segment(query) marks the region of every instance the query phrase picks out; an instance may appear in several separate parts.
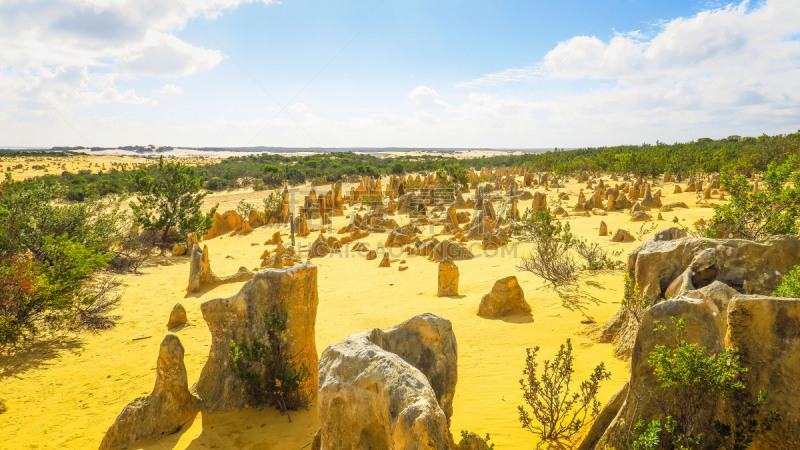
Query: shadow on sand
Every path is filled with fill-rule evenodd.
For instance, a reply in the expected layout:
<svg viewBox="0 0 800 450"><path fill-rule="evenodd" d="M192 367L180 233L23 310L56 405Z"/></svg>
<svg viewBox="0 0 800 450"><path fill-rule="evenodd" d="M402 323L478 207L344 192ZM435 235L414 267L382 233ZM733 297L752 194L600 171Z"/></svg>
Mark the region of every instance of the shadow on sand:
<svg viewBox="0 0 800 450"><path fill-rule="evenodd" d="M46 338L37 340L23 345L14 349L9 353L4 355L0 352L0 380L20 374L29 370L36 370L52 364L51 360L58 359L61 354L65 352L69 352L75 354L79 353L83 345L83 341L79 337L73 336L51 336Z"/></svg>

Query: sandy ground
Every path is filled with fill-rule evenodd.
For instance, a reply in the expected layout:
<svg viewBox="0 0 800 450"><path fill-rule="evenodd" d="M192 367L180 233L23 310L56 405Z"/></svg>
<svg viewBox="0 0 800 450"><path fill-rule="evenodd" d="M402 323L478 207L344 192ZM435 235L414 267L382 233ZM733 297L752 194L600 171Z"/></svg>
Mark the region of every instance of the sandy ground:
<svg viewBox="0 0 800 450"><path fill-rule="evenodd" d="M318 352L350 335L376 327L393 326L419 313L429 312L451 319L458 344L458 377L451 428L457 440L461 429L490 435L497 448L531 448L538 440L519 425L517 407L521 402L520 382L527 347L541 346L540 358L551 358L565 339L572 338L576 366L575 381L586 379L593 367L603 361L613 377L602 384L600 399L604 402L629 378L628 364L613 357L611 345L594 343L583 334L589 326L580 323L587 315L599 323L611 317L618 308L623 286L623 271L583 272L577 286L556 290L537 277L515 268L530 246L516 243L499 251L483 251L474 243L475 260L457 262L460 272L459 298L437 298L437 265L421 257L395 254L394 258L407 260L408 270L400 272L394 260L391 268L377 268L378 260L368 261L360 254L347 251L311 261L318 266L319 303L316 334ZM191 385L197 379L208 354L210 335L199 310L202 301L234 295L244 283L224 285L198 296L185 294L190 264L187 257L164 257L160 263L143 269L141 274L122 277L125 287L121 303L114 313L120 317L115 328L95 334L54 338L37 344L29 353L6 359L0 367L0 396L9 408L0 418L0 448L97 448L107 428L127 403L152 391L159 343L166 333L166 320L175 302L185 305L191 324L176 332L186 349L185 361ZM309 410L292 413L292 423L273 410L255 410L232 414L197 416L193 423L175 434L140 444L145 448L240 448L301 449L310 443L319 423L314 405ZM266 240L276 230L287 233L287 227L261 226L248 236L222 237L207 241L212 267L218 275L231 274L241 266L256 268ZM532 320L518 317L505 320L487 320L476 316L477 305L497 279L516 274L533 311ZM611 212L607 216L569 217L573 232L614 251L621 251L621 261L639 242L621 244L597 236L600 220L607 222L610 232L623 227L635 235L642 224L630 222L626 212ZM663 213L665 221L649 222L661 229L672 226L673 216L689 228L696 219L712 215L710 208L695 208L695 193L665 195L662 202L685 201L692 209ZM208 201L225 205L219 211L233 208L243 196L254 202L268 192L230 193L212 195ZM564 189L572 196L564 205L572 207L583 184L571 183ZM373 234L363 240L373 248L384 242L387 234ZM347 217L337 217L334 231L347 223ZM316 233L297 242L302 246L317 237ZM402 225L409 220L405 215L393 217ZM547 191L552 206L558 191ZM661 187L666 194L673 191L671 183ZM530 207L531 200L520 202L520 208Z"/></svg>
<svg viewBox="0 0 800 450"><path fill-rule="evenodd" d="M101 172L108 172L114 169L121 170L132 170L158 163L158 157L149 158L112 155L105 156L83 155L72 155L60 157L52 156L10 156L0 153L0 174L10 174L14 180L21 180L48 175L58 175L65 171L75 173L86 170L96 173ZM194 158L180 158L181 163L188 165L199 165L212 163L213 159L196 157Z"/></svg>

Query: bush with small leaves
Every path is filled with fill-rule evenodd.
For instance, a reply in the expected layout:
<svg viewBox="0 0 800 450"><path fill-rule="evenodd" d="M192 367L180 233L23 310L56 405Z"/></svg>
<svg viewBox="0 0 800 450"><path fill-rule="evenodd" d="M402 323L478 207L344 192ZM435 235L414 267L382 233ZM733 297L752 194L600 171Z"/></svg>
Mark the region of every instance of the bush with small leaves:
<svg viewBox="0 0 800 450"><path fill-rule="evenodd" d="M207 193L202 190L203 179L195 167L188 167L176 162L167 162L161 157L155 171L142 168L133 175L133 183L137 196L137 201L131 202L131 208L135 219L144 229L161 232L161 246L170 246L174 241L185 240L188 235L193 232L201 236L212 227L215 207L208 213L202 213L201 208ZM171 231L176 232L172 236Z"/></svg>
<svg viewBox="0 0 800 450"><path fill-rule="evenodd" d="M275 407L282 413L308 406L310 400L300 388L303 382L309 378L309 370L305 364L298 364L295 360L298 355L288 355L285 333L287 329L288 312L285 303L270 314L264 313L264 319L267 329L265 342L256 334L237 343L232 339L230 355L233 371L246 382L251 392L257 401Z"/></svg>
<svg viewBox="0 0 800 450"><path fill-rule="evenodd" d="M515 234L519 235L521 240L530 240L533 244L533 248L530 254L522 258L522 262L518 265L519 269L531 272L556 285L568 283L575 279L578 267L570 253L570 249L575 242L568 223L564 224L552 217L549 211L541 211L531 214L531 210L526 210L520 223L514 229Z"/></svg>
<svg viewBox="0 0 800 450"><path fill-rule="evenodd" d="M539 364L535 359L540 348L527 349L526 367L523 372L525 378L520 380L525 406L518 406L519 420L524 428L540 437L542 441L553 443L568 440L574 436L586 425L595 419L600 410L600 403L597 399L600 381L610 379L610 374L602 363L595 368L588 380L582 382L574 393L571 384L574 371L571 340L567 339L566 344L562 344L553 361L544 360L542 374L537 373ZM529 412L526 406L531 408Z"/></svg>
<svg viewBox="0 0 800 450"><path fill-rule="evenodd" d="M777 297L800 298L800 266L795 266L788 274L784 276L782 282L772 294L772 295Z"/></svg>

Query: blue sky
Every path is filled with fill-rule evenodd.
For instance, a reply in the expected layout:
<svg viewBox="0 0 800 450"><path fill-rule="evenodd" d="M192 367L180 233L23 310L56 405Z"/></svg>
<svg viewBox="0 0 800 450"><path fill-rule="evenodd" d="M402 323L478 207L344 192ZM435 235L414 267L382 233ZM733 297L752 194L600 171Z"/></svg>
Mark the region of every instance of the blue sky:
<svg viewBox="0 0 800 450"><path fill-rule="evenodd" d="M110 146L136 144L188 146L368 146L518 148L567 147L690 140L698 137L795 132L800 126L800 12L795 0L734 3L625 0L559 1L380 0L376 1L118 0L0 0L0 146Z"/></svg>

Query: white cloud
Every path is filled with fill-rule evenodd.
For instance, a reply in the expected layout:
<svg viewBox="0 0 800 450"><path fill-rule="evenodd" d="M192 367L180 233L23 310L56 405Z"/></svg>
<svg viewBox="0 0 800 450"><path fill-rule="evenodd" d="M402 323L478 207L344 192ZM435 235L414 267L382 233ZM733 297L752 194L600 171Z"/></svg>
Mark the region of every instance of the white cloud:
<svg viewBox="0 0 800 450"><path fill-rule="evenodd" d="M183 89L181 87L174 84L166 84L160 89L155 91L156 94L168 96L179 95L183 93Z"/></svg>
<svg viewBox="0 0 800 450"><path fill-rule="evenodd" d="M662 24L658 32L649 38L639 32L618 33L607 42L593 36L576 36L558 44L537 63L522 68L508 69L455 85L460 88L483 89L502 83L539 83L542 90L550 83L576 82L574 91L546 101L521 102L513 117L523 117L538 108L549 112L538 117L532 129L549 124L537 132L536 137L551 135L550 130L560 130L566 134L561 140L573 146L620 142L638 142L671 136L687 139L708 134L779 132L794 131L800 121L800 13L796 0L769 0L757 7L745 2L699 13L692 17L676 19ZM493 97L494 108L511 101ZM546 142L558 141L552 135Z"/></svg>
<svg viewBox="0 0 800 450"><path fill-rule="evenodd" d="M46 0L4 0L0 5L0 86L15 85L15 90L0 92L0 102L10 102L16 110L24 110L26 106L76 98L80 101L72 104L61 103L50 106L88 107L100 103L153 104L152 100L142 98L132 90L120 91L115 85L116 80L150 76L188 76L215 68L224 58L219 50L202 48L189 43L174 35L192 19L198 17L213 18L244 3L272 3L274 0L65 0L57 2Z"/></svg>
<svg viewBox="0 0 800 450"><path fill-rule="evenodd" d="M421 108L444 109L450 108L449 104L440 98L439 94L433 89L429 87L421 85L413 89L408 95L409 99L417 106Z"/></svg>

